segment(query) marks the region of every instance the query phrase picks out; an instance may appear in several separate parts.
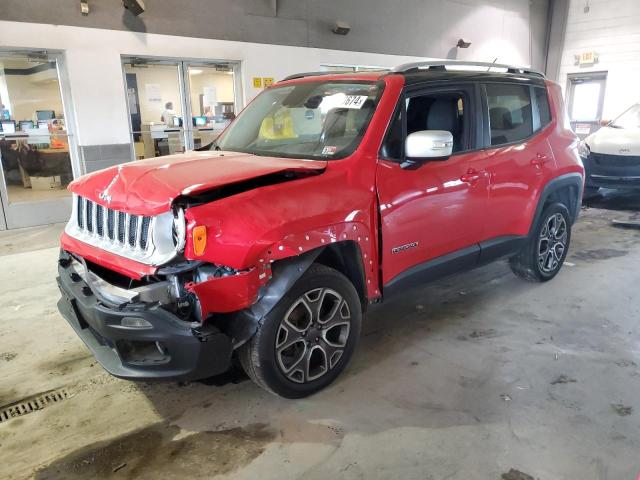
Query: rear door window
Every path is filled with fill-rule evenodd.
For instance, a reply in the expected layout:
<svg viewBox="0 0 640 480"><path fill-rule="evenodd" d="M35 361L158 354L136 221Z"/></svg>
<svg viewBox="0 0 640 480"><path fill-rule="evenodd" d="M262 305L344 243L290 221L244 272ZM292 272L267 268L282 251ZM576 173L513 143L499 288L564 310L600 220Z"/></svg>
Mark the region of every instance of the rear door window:
<svg viewBox="0 0 640 480"><path fill-rule="evenodd" d="M487 101L489 110L491 141L492 146L522 142L533 134L533 123L531 99L528 85L504 84L486 84Z"/></svg>

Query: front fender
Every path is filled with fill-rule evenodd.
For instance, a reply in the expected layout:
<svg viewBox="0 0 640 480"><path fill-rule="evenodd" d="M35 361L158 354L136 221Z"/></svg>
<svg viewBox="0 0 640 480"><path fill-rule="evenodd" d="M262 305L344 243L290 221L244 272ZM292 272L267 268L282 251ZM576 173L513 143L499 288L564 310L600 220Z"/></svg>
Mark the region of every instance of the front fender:
<svg viewBox="0 0 640 480"><path fill-rule="evenodd" d="M367 227L363 224L355 222L347 222L339 224L295 234L290 234L266 247L248 268L234 275L209 279L205 281L186 285L187 290L195 294L199 298L202 319L212 314L236 312L252 306L265 298L265 292L272 292L270 298L275 298L275 292L279 292L278 301L322 252L324 248L344 242L353 242L358 246L366 290L366 299L379 298L380 293L377 275L377 258L374 240ZM282 266L295 265L300 275L294 276ZM282 274L293 280L283 284L281 278Z"/></svg>

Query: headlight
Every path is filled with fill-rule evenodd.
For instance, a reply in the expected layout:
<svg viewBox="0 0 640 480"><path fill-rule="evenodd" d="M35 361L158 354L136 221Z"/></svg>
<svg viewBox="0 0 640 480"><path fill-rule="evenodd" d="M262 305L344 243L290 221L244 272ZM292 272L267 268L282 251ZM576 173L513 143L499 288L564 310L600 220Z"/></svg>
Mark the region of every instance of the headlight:
<svg viewBox="0 0 640 480"><path fill-rule="evenodd" d="M184 210L179 208L174 212L174 216L172 226L172 238L175 248L176 252L180 253L184 249L186 237L186 227L185 223Z"/></svg>
<svg viewBox="0 0 640 480"><path fill-rule="evenodd" d="M579 142L578 149L579 156L585 159L589 156L590 152L590 148L584 140Z"/></svg>

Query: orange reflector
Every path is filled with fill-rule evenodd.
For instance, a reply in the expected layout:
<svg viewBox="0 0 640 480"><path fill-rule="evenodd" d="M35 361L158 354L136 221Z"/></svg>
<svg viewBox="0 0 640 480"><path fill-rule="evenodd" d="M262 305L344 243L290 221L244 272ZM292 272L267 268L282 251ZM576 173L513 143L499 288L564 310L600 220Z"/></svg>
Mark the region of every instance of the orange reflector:
<svg viewBox="0 0 640 480"><path fill-rule="evenodd" d="M206 233L206 227L202 225L195 227L192 232L193 242L193 246L195 255L199 256L203 255L206 247L207 238Z"/></svg>

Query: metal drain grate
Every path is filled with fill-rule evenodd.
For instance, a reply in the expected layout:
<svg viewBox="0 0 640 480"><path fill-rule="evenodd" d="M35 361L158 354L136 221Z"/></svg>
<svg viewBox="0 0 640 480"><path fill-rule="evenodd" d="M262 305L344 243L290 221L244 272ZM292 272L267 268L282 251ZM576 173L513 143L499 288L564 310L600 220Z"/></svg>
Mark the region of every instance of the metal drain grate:
<svg viewBox="0 0 640 480"><path fill-rule="evenodd" d="M72 395L68 390L63 388L49 391L41 393L35 396L24 399L15 403L0 407L0 423L44 409L46 407L58 403L71 397Z"/></svg>

